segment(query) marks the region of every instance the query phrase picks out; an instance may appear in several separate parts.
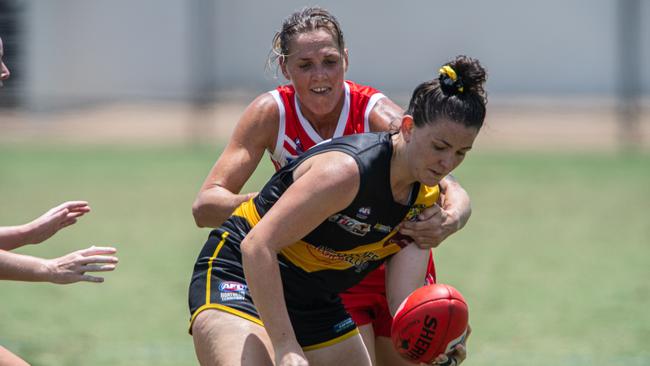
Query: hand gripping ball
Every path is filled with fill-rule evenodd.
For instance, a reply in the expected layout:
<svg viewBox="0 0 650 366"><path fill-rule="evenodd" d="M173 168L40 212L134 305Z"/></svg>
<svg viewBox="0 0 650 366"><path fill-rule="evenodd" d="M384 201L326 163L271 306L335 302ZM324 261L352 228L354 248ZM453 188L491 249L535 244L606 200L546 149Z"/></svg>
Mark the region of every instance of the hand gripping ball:
<svg viewBox="0 0 650 366"><path fill-rule="evenodd" d="M392 324L391 333L393 344L402 357L414 363L429 363L441 353L447 353L464 340L468 324L468 309L467 304L461 293L451 286L443 284L433 284L419 288L409 295L398 308Z"/></svg>

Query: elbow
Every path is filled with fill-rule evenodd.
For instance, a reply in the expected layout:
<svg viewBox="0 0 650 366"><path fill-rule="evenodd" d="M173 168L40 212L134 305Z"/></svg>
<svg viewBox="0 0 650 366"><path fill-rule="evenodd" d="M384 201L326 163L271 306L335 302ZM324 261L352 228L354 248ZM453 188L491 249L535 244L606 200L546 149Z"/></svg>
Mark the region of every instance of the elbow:
<svg viewBox="0 0 650 366"><path fill-rule="evenodd" d="M196 199L192 206L192 213L196 226L200 228L203 228L207 226L206 218L204 207L201 203L199 199Z"/></svg>
<svg viewBox="0 0 650 366"><path fill-rule="evenodd" d="M242 263L246 269L248 263L252 263L253 258L261 258L260 250L262 249L260 245L253 245L247 236L240 244L240 248L242 256Z"/></svg>

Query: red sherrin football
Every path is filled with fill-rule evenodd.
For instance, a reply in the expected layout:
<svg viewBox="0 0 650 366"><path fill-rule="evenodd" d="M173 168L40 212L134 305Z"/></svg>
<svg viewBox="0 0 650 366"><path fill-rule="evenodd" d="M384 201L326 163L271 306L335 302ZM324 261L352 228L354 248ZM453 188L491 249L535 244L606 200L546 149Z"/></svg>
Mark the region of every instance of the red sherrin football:
<svg viewBox="0 0 650 366"><path fill-rule="evenodd" d="M443 284L434 284L419 288L406 298L397 311L392 326L391 333L393 344L402 357L414 363L428 363L440 354L449 352L458 344L464 340L468 324L468 309L467 304L461 293L451 286Z"/></svg>

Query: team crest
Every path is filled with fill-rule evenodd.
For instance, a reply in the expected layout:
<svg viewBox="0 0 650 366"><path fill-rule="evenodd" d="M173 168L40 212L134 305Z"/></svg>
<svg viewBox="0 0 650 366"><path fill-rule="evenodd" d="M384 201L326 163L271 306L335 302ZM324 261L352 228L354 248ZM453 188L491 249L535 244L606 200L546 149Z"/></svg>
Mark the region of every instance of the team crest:
<svg viewBox="0 0 650 366"><path fill-rule="evenodd" d="M416 221L417 217L426 207L426 206L422 204L418 204L411 207L408 212L405 219L407 221Z"/></svg>

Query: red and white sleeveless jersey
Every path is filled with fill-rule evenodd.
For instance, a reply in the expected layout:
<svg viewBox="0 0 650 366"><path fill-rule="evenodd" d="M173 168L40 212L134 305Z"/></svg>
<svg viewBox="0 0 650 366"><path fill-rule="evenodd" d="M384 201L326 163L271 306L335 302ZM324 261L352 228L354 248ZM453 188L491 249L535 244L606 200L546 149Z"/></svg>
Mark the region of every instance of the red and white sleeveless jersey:
<svg viewBox="0 0 650 366"><path fill-rule="evenodd" d="M269 92L274 98L279 110L279 128L274 151L269 154L277 170L308 149L324 140L315 130L301 112L296 93L293 85L283 85ZM384 95L372 87L360 85L350 81L344 82L345 90L344 103L333 137L337 137L359 133L370 132L369 119L370 112L375 105Z"/></svg>

